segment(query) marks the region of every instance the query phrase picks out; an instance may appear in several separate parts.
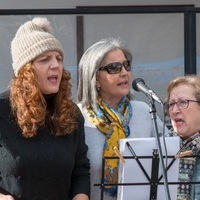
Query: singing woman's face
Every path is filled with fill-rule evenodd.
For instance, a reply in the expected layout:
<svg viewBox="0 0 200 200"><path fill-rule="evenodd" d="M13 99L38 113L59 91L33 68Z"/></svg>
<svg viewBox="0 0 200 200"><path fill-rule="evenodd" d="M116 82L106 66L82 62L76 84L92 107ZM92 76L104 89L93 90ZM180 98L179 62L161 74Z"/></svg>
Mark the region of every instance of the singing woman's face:
<svg viewBox="0 0 200 200"><path fill-rule="evenodd" d="M102 70L98 71L97 76L97 88L99 88L99 93L102 99L107 103L113 107L117 107L118 104L122 98L123 97L129 94L130 89L131 71L127 71L123 65L120 72L113 74L108 73L106 70ZM107 54L100 67L103 67L108 65L109 64L115 63L117 62L121 64L127 62L127 58L126 60L124 53L120 50L118 49L113 51L112 51Z"/></svg>
<svg viewBox="0 0 200 200"><path fill-rule="evenodd" d="M195 96L195 90L192 86L184 84L180 84L172 89L170 93L169 104L174 104L173 108L169 111L169 114L171 119L172 125L176 133L182 137L186 139L197 133L200 129L200 105L198 102L194 102L197 100ZM183 107L180 106L182 105L177 102L181 102L183 100L193 100L183 105L187 105Z"/></svg>
<svg viewBox="0 0 200 200"><path fill-rule="evenodd" d="M59 90L59 88L61 80L63 68L63 58L61 54L59 52L55 51L51 51L43 54L36 58L33 62L33 67L36 77L36 79L38 83L40 89L43 94L50 94L57 93Z"/></svg>

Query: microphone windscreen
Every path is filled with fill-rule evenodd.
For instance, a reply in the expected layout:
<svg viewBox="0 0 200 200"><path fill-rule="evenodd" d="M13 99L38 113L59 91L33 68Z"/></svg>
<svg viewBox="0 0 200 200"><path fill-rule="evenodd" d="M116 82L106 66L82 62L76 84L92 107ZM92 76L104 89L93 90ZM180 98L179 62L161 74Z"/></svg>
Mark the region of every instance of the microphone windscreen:
<svg viewBox="0 0 200 200"><path fill-rule="evenodd" d="M145 83L143 79L141 78L136 78L138 79L134 79L132 83L132 87L134 90L139 91L138 84L139 83L143 84L144 86L145 84Z"/></svg>

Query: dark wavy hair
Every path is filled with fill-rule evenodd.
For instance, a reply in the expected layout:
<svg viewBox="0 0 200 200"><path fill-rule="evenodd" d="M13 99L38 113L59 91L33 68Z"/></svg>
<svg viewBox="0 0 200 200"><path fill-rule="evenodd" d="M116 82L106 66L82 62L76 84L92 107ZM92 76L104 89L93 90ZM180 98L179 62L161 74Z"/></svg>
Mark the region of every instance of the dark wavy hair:
<svg viewBox="0 0 200 200"><path fill-rule="evenodd" d="M63 136L72 133L77 127L77 117L76 119L77 108L76 104L72 102L71 95L71 87L72 87L70 82L71 76L69 72L63 69L62 77L59 90L55 96L53 102L53 106L49 109L47 109L47 104L45 99L39 88L37 81L36 82L34 71L32 67L32 63L29 63L22 68L19 72L18 76L13 78L11 82L10 89L10 95L11 107L17 122L22 131L22 135L27 138L34 137L37 133L37 129L42 126L46 125L50 131L50 133L56 136Z"/></svg>

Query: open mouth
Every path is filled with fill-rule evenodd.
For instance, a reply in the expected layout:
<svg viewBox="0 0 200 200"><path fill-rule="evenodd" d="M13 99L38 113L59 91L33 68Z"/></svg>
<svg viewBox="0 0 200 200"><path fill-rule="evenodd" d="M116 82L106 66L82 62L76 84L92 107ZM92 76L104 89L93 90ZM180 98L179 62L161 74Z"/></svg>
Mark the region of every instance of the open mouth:
<svg viewBox="0 0 200 200"><path fill-rule="evenodd" d="M117 85L127 85L128 84L127 81L122 81L124 82L121 82Z"/></svg>
<svg viewBox="0 0 200 200"><path fill-rule="evenodd" d="M49 76L48 79L49 81L53 83L57 82L58 78L58 75L51 75L53 76Z"/></svg>
<svg viewBox="0 0 200 200"><path fill-rule="evenodd" d="M179 118L175 118L177 119L174 119L174 122L177 124L181 124L185 121Z"/></svg>

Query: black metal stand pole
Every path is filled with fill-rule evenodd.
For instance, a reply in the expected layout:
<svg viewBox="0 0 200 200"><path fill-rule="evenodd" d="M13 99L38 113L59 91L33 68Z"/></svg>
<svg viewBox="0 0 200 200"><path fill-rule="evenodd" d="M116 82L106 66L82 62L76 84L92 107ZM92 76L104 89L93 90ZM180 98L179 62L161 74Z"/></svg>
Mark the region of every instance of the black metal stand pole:
<svg viewBox="0 0 200 200"><path fill-rule="evenodd" d="M154 127L156 139L158 149L159 157L161 165L161 167L163 175L164 185L166 196L166 200L171 200L169 191L169 187L168 183L167 176L164 164L163 155L161 146L160 139L158 131L157 123L156 118L157 118L156 115L156 110L154 102L155 101L151 98L149 98L150 102L150 114L151 114Z"/></svg>

